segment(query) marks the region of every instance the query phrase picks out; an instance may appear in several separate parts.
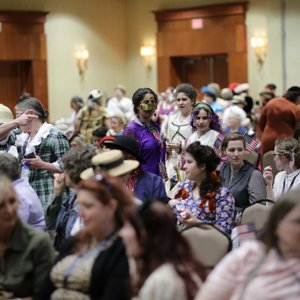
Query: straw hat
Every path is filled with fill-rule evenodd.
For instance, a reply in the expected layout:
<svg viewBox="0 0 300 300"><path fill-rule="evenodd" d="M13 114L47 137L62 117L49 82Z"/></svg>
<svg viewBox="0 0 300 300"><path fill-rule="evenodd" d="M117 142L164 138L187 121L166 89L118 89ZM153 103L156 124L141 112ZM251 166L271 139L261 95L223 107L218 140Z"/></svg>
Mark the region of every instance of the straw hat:
<svg viewBox="0 0 300 300"><path fill-rule="evenodd" d="M13 120L14 118L12 113L10 109L6 106L2 104L0 104L0 124L3 124Z"/></svg>
<svg viewBox="0 0 300 300"><path fill-rule="evenodd" d="M83 179L87 179L91 177L95 174L95 171L104 172L113 177L117 177L128 173L135 169L139 166L139 162L135 160L124 160L123 153L119 150L111 150L95 155L92 159L92 164L96 167L87 169L81 173L80 177Z"/></svg>

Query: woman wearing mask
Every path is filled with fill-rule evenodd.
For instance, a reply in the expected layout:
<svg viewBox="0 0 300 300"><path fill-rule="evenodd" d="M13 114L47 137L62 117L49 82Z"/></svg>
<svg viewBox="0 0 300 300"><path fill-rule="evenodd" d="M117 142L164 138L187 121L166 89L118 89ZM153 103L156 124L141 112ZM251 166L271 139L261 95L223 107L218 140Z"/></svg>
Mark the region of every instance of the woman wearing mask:
<svg viewBox="0 0 300 300"><path fill-rule="evenodd" d="M22 161L22 170L21 177L27 179L37 194L45 210L52 199L52 194L54 178L52 173L61 173L63 168L61 160L63 155L69 150L69 144L66 136L59 132L53 125L46 122L48 114L39 100L33 97L29 97L17 103L15 109L17 118L0 126L0 139L9 136L7 144L17 146L20 160Z"/></svg>
<svg viewBox="0 0 300 300"><path fill-rule="evenodd" d="M205 279L206 271L202 265L194 257L188 243L180 233L176 229L176 225L170 209L163 204L156 201L148 201L141 206L137 211L132 211L125 216L125 223L120 232L120 235L124 241L126 247L126 251L130 261L131 273L132 293L136 300L190 300L194 299L195 293Z"/></svg>
<svg viewBox="0 0 300 300"><path fill-rule="evenodd" d="M119 182L113 179L105 178L98 174L93 178L81 181L78 186L77 195L77 202L80 204L79 215L84 221L84 227L76 236L72 238L62 247L57 260L50 273L50 275L46 282L37 299L49 299L53 300L70 299L90 299L113 300L129 300L129 292L127 284L129 277L129 273L128 264L123 244L121 240L118 236L118 231L122 224L122 214L134 203L132 198L123 189Z"/></svg>
<svg viewBox="0 0 300 300"><path fill-rule="evenodd" d="M129 122L124 131L124 135L132 136L139 144L140 150L140 156L146 161L141 164L144 171L148 171L164 178L166 177L165 168L165 141L157 124L151 120L157 106L157 96L150 88L140 88L134 93L132 98L135 116L133 120Z"/></svg>

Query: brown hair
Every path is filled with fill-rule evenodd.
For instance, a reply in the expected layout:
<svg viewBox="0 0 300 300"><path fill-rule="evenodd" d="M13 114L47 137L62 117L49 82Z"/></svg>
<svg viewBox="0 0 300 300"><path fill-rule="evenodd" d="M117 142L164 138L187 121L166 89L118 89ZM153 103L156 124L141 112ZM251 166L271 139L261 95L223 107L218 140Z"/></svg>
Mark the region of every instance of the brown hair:
<svg viewBox="0 0 300 300"><path fill-rule="evenodd" d="M280 223L285 217L288 213L292 211L296 206L300 204L299 190L295 190L289 191L278 198L273 207L270 214L268 219L261 233L260 240L265 244L267 251L273 249L278 249L278 239L276 231Z"/></svg>
<svg viewBox="0 0 300 300"><path fill-rule="evenodd" d="M285 138L281 139L277 139L275 142L275 145L277 149L278 154L285 157L290 161L292 158L292 154L293 148L297 146L298 144L298 143L297 139L293 138Z"/></svg>
<svg viewBox="0 0 300 300"><path fill-rule="evenodd" d="M133 198L125 189L118 179L106 176L107 177L103 177L100 175L95 176L97 177L91 179L83 180L78 184L78 190L85 190L90 192L94 194L98 201L104 205L108 205L111 199L115 199L117 202L117 208L115 212L115 221L118 230L123 225L123 221L125 212L131 207L135 205ZM78 234L78 237L81 245L90 240L91 236L83 230ZM101 176L101 177L98 181L97 176Z"/></svg>
<svg viewBox="0 0 300 300"><path fill-rule="evenodd" d="M235 132L228 134L224 139L222 143L222 145L221 147L224 152L228 146L229 142L232 141L237 141L239 140L243 142L244 149L245 147L246 149L246 144L245 137L242 135L236 132Z"/></svg>
<svg viewBox="0 0 300 300"><path fill-rule="evenodd" d="M138 261L138 269L139 277L138 282L133 283L133 290L136 295L149 275L156 269L165 263L171 263L185 284L186 293L189 300L194 298L199 287L195 281L195 275L198 275L203 281L206 276L206 270L204 266L196 260L188 243L184 237L177 231L176 224L176 220L173 215L170 207L157 201L146 201L137 211L132 211L128 213L126 218L135 229L136 235L142 251Z"/></svg>

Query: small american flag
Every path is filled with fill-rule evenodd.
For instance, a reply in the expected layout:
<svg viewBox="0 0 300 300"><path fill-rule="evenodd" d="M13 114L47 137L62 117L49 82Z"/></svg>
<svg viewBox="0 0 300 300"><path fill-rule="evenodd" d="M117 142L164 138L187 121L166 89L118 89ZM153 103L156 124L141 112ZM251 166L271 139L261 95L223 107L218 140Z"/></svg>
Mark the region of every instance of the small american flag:
<svg viewBox="0 0 300 300"><path fill-rule="evenodd" d="M258 143L256 140L245 133L244 136L246 143L246 150L250 152L252 152L257 148L255 147L259 144Z"/></svg>

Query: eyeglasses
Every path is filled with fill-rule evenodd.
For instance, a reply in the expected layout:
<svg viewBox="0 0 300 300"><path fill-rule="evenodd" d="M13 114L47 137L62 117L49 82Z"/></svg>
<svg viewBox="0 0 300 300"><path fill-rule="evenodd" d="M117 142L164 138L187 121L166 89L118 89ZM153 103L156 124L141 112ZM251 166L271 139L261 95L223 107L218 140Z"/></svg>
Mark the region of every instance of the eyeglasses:
<svg viewBox="0 0 300 300"><path fill-rule="evenodd" d="M282 154L279 153L274 153L272 154L275 159L275 157L277 154L278 156Z"/></svg>

